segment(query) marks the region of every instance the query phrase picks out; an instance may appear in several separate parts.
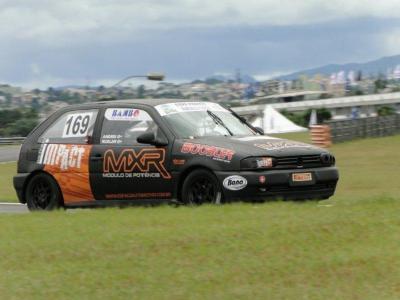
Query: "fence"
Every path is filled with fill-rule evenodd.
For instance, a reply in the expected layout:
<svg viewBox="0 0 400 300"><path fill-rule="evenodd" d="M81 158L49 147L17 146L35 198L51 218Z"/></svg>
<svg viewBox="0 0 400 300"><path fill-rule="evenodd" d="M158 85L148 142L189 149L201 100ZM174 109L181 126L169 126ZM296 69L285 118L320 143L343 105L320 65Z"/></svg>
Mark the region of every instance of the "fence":
<svg viewBox="0 0 400 300"><path fill-rule="evenodd" d="M0 145L5 145L20 144L24 141L25 137L9 137L7 138L0 138Z"/></svg>
<svg viewBox="0 0 400 300"><path fill-rule="evenodd" d="M400 133L400 114L381 117L372 117L348 120L342 120L332 121L326 122L331 128L331 133L333 142L335 143L347 141L359 138L380 137L392 135Z"/></svg>

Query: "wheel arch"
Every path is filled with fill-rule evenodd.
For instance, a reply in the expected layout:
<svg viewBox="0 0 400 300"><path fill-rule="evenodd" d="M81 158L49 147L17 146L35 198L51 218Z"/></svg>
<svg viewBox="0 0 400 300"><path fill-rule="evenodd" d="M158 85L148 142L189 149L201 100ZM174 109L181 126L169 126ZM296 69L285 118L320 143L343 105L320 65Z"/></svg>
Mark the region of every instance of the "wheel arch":
<svg viewBox="0 0 400 300"><path fill-rule="evenodd" d="M213 169L203 164L195 164L190 166L189 166L184 170L182 172L179 177L177 187L177 197L178 201L181 201L181 197L182 187L185 180L189 174L196 170L203 169L211 172L215 177L216 175ZM224 197L224 194L223 189L221 188L222 193Z"/></svg>
<svg viewBox="0 0 400 300"><path fill-rule="evenodd" d="M23 203L27 203L26 194L26 189L28 184L32 179L34 177L39 174L45 174L51 177L54 181L60 193L61 197L62 205L64 205L64 200L62 191L58 182L51 173L47 172L43 170L36 170L32 172L31 172L29 176L27 177L23 186L22 195Z"/></svg>

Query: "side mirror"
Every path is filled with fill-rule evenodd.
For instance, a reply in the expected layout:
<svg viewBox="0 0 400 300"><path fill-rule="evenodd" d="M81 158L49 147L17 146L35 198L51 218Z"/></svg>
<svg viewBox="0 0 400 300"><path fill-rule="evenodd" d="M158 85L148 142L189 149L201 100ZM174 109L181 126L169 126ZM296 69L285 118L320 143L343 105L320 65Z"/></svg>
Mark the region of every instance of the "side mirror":
<svg viewBox="0 0 400 300"><path fill-rule="evenodd" d="M148 144L156 146L164 146L168 145L168 141L166 139L162 138L156 138L154 132L146 132L137 137L137 142L143 144Z"/></svg>
<svg viewBox="0 0 400 300"><path fill-rule="evenodd" d="M262 135L264 135L264 130L260 127L253 127Z"/></svg>

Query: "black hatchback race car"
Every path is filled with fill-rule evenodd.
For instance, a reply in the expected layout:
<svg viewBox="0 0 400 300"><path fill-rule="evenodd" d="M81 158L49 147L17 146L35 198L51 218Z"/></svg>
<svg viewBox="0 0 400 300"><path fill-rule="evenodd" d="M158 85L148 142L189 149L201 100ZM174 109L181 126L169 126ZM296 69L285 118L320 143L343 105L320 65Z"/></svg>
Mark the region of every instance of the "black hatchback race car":
<svg viewBox="0 0 400 300"><path fill-rule="evenodd" d="M216 103L190 101L145 99L103 102L71 106L59 110L32 131L22 146L18 164L18 173L14 178L14 185L21 203L27 203L30 210L48 210L63 206L83 206L130 203L151 203L177 201L190 204L219 203L234 200L262 200L270 198L297 199L326 199L333 195L338 179L338 171L335 165L335 158L327 151L310 145L266 136L232 111Z"/></svg>

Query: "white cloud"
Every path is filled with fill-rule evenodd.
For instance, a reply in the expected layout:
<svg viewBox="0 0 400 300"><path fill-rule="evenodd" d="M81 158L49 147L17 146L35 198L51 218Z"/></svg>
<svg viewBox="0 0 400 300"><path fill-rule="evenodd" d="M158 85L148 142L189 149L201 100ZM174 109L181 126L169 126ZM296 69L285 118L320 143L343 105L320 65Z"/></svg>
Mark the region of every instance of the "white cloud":
<svg viewBox="0 0 400 300"><path fill-rule="evenodd" d="M400 9L400 0L383 0L379 1L365 0L304 0L300 1L286 0L223 0L140 0L133 1L125 0L77 0L61 1L39 0L18 0L16 1L3 1L2 8L0 12L0 37L5 37L22 40L38 40L49 45L56 46L60 44L79 43L103 39L109 41L111 37L115 40L129 37L133 39L146 34L144 30L153 29L161 30L191 26L196 27L204 27L242 25L290 25L316 23L338 19L360 17L397 17Z"/></svg>
<svg viewBox="0 0 400 300"><path fill-rule="evenodd" d="M376 43L383 46L383 49L384 55L398 55L400 52L400 28L396 28L398 29L391 30L380 35L376 36Z"/></svg>
<svg viewBox="0 0 400 300"><path fill-rule="evenodd" d="M37 76L41 74L41 70L40 66L36 63L32 63L31 65L30 63L30 67L32 74Z"/></svg>
<svg viewBox="0 0 400 300"><path fill-rule="evenodd" d="M253 75L254 78L259 81L263 81L278 77L284 75L289 74L294 72L296 70L286 70L284 71L275 71L267 73L262 73Z"/></svg>

